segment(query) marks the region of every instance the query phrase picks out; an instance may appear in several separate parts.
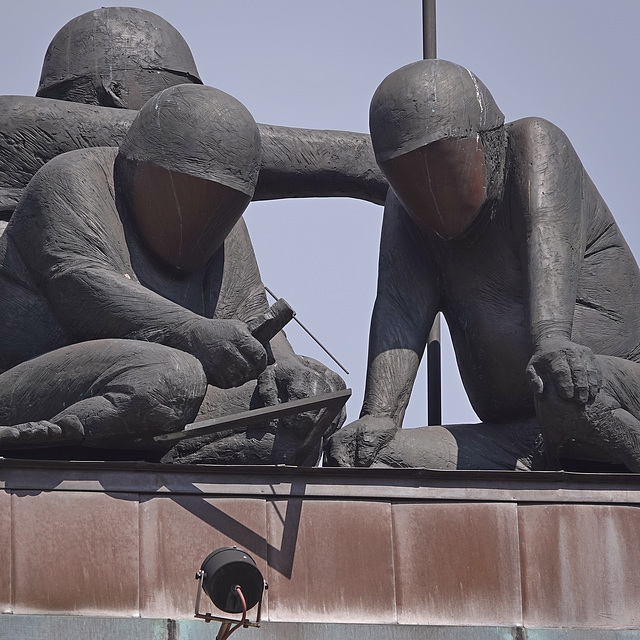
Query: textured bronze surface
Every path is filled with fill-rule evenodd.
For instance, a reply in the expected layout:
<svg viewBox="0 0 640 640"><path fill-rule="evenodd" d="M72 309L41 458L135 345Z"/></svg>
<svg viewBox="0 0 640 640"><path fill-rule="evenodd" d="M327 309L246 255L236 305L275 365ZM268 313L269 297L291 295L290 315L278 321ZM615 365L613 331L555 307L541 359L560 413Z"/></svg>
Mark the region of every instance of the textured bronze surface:
<svg viewBox="0 0 640 640"><path fill-rule="evenodd" d="M520 543L522 560L524 622L526 626L597 627L614 628L640 625L640 508L636 506L576 505L527 505L519 508Z"/></svg>
<svg viewBox="0 0 640 640"><path fill-rule="evenodd" d="M516 505L483 503L471 504L421 504L393 504L394 552L399 622L409 624L479 624L512 625L522 622Z"/></svg>
<svg viewBox="0 0 640 640"><path fill-rule="evenodd" d="M196 588L195 574L208 554L219 547L236 545L249 552L257 564L262 574L266 576L266 530L265 501L258 499L216 499L185 495L155 497L140 503L140 555L142 560L140 570L140 608L142 617L189 618L193 616ZM212 605L204 595L201 608L210 611ZM267 616L266 596L262 615Z"/></svg>
<svg viewBox="0 0 640 640"><path fill-rule="evenodd" d="M366 622L375 623L394 622L396 617L393 572L390 505L386 503L337 501L303 501L295 499L290 501L274 500L267 505L269 556L268 580L270 587L269 619L273 621L297 620L307 622Z"/></svg>
<svg viewBox="0 0 640 640"><path fill-rule="evenodd" d="M13 494L12 499L13 553L12 572L13 608L15 613L46 612L72 614L129 616L138 614L138 539L138 504L134 495L121 495L115 498L103 493L51 492L44 491L36 494Z"/></svg>

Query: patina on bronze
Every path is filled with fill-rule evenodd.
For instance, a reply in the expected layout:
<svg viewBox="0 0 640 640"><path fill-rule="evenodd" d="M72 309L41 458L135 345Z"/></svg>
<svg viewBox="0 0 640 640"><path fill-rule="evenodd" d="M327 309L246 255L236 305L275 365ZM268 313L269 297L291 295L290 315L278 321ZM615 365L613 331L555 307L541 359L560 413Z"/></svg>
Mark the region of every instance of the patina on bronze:
<svg viewBox="0 0 640 640"><path fill-rule="evenodd" d="M640 271L610 212L564 133L545 119L527 118L507 124L486 86L469 70L445 60L423 60L399 69L384 80L372 99L370 114L371 135L377 159L393 190L387 198L381 241L378 293L372 318L366 392L360 419L334 435L327 451L330 463L343 465L423 466L445 468L540 468L581 464L623 465L634 472L640 470ZM449 325L464 386L482 424L399 431L430 327L437 312L442 311Z"/></svg>
<svg viewBox="0 0 640 640"><path fill-rule="evenodd" d="M0 359L8 395L21 388L25 401L2 400L2 423L13 426L2 429L3 447L24 447L81 442L83 447L126 448L165 453L167 446L152 439L155 434L174 431L195 419L206 395L201 417L210 417L288 399L332 391L343 384L338 376L318 365L295 356L283 335L267 335L275 362L267 371L267 352L246 323L261 313L265 299L256 264L245 251L247 233L235 223L253 194L259 169L260 143L258 128L245 107L226 93L206 86L183 84L164 90L145 105L130 128L121 147L79 150L56 158L35 175L0 241L5 258L1 272L4 297L3 320L15 324L0 343ZM287 424L257 425L248 436L246 426L221 434L217 461L274 461L298 450L315 423L315 413L289 417ZM168 191L166 203L143 197L162 206L138 209L141 202L140 188L152 190L161 169L179 186ZM197 252L186 234L175 233L177 217L188 227L204 230L211 244ZM29 382L38 379L55 391L29 397ZM147 234L149 229L165 236L164 253ZM32 324L51 328L35 343ZM26 318L21 306L28 300L39 314ZM181 185L205 186L198 198ZM51 384L63 372L64 386ZM224 268L231 259L231 276ZM170 458L180 462L179 452ZM178 262L185 255L191 262Z"/></svg>
<svg viewBox="0 0 640 640"><path fill-rule="evenodd" d="M341 379L316 361L295 355L283 334L274 335L267 348L270 364L257 380L236 387L246 376L232 366L217 386L207 385L198 359L188 356L200 343L206 370L212 375L215 348L209 355L197 327L209 320L239 321L227 337L231 345L245 329L242 324L267 311L268 306L246 227L238 218L249 199L340 195L382 202L388 185L376 165L368 135L259 125L251 130L253 150L260 149L248 180L241 184L223 168L240 166L222 150L199 148L206 138L193 139L193 131L177 126L198 149L195 158L200 170L177 165L180 153L167 163L142 155L128 146L136 137L127 137L118 161L116 185L101 193L117 152L98 151L76 156L74 167L56 164L47 168L0 247L2 263L0 278L4 304L0 325L6 338L0 348L5 389L14 391L0 417L3 450L22 450L21 455L70 457L88 455L86 447L137 447L162 423L162 431L182 428L184 424L344 389ZM13 96L0 98L3 135L0 148L0 210L8 221L29 180L53 157L82 147L121 146L140 106L157 92L182 83L202 84L187 43L174 28L158 16L137 8L109 7L86 13L62 27L48 49L36 98ZM179 446L170 456L175 461L270 462L293 459L317 428L316 412L281 420L286 428L275 437L276 424L224 434ZM109 206L115 189L118 193L117 215L126 210L120 228L98 223L81 233L65 216L86 211L89 227L97 201ZM42 254L25 260L16 244L31 244L31 226L45 210L53 227L39 237L53 250L48 267ZM103 393L106 429L85 426L67 410L79 400L95 405ZM161 297L163 305L176 305L195 314L196 322L179 323L183 334L176 342L169 327L179 316L142 303L150 290ZM70 284L70 273L82 273L86 290L110 297L116 316L101 310L95 316L83 298L83 286ZM172 215L174 193L192 215L188 218ZM115 284L94 276L104 267L118 274ZM69 202L86 186L88 205ZM126 310L140 292L141 313ZM112 381L101 377L101 387L95 379L100 370L114 372ZM101 449L96 455L119 457L128 454ZM147 380L141 383L133 371L145 367ZM64 267L58 266L75 253L77 260ZM191 287L205 271L210 279ZM54 179L70 171L62 186ZM60 448L81 441L82 449ZM58 444L56 452L39 448ZM249 366L255 379L260 367ZM331 428L344 420L344 410ZM177 352L165 346L179 343ZM133 400L138 393L148 401ZM126 409L129 420L119 420ZM216 164L216 176L207 172ZM92 416L103 415L94 406Z"/></svg>

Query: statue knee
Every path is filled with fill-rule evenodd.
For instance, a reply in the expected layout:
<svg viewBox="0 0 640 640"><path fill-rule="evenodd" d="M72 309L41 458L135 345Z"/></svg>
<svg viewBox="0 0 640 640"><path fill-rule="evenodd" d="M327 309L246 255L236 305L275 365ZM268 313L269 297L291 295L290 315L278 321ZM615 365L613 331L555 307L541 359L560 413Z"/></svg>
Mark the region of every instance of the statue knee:
<svg viewBox="0 0 640 640"><path fill-rule="evenodd" d="M619 404L606 390L601 389L593 401L585 404L574 400L565 400L551 390L535 397L536 410L544 440L544 448L550 467L558 467L560 459L583 459L616 462L607 443L608 438L605 434L610 431L610 424L615 421L615 411L619 409Z"/></svg>
<svg viewBox="0 0 640 640"><path fill-rule="evenodd" d="M207 382L202 365L194 356L178 350L154 343L131 342L116 374L98 394L108 401L115 412L135 429L144 432L154 431L160 433L182 428L185 424L194 420L207 389Z"/></svg>
<svg viewBox="0 0 640 640"><path fill-rule="evenodd" d="M149 345L153 347L145 355L146 363L142 364L139 372L141 380L140 391L136 402L140 404L142 413L152 421L162 420L162 431L172 430L194 420L207 390L207 380L201 363L192 355L172 348L159 345Z"/></svg>

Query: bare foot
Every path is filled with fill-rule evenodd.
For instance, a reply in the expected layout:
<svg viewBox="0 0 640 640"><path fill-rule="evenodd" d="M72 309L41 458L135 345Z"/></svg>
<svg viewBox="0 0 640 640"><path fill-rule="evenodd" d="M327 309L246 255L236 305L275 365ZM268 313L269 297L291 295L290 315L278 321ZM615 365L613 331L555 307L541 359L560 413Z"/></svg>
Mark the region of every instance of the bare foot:
<svg viewBox="0 0 640 640"><path fill-rule="evenodd" d="M81 441L84 436L84 430L80 421L76 416L63 416L57 420L58 425L46 420L31 422L10 426L0 426L0 448L10 448L14 449L29 448L36 446L46 446L65 445Z"/></svg>

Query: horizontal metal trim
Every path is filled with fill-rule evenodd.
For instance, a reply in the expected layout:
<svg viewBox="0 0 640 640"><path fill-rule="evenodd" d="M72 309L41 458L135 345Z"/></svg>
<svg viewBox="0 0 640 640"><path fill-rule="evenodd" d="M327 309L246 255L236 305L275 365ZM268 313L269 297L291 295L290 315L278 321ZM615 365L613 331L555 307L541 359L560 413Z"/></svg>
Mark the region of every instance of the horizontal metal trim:
<svg viewBox="0 0 640 640"><path fill-rule="evenodd" d="M303 638L318 640L510 640L516 638L523 640L581 640L587 636L590 640L640 640L640 629L533 629L517 627L453 626L425 626L390 624L331 624L309 623L272 623L266 622L258 629L252 629L242 632L253 640L299 640ZM115 618L96 618L75 616L23 615L0 615L0 640L14 640L18 638L46 638L50 640L83 640L89 637L98 637L104 640L211 640L217 631L217 626L194 620Z"/></svg>
<svg viewBox="0 0 640 640"><path fill-rule="evenodd" d="M602 504L640 504L640 474L591 474L567 472L547 472L441 471L427 470L303 468L284 466L165 465L139 462L77 462L31 461L0 458L0 488L17 491L74 491L120 493L135 493L141 496L163 494L214 496L279 497L302 497L310 499L374 499L388 501L447 501L587 503Z"/></svg>

